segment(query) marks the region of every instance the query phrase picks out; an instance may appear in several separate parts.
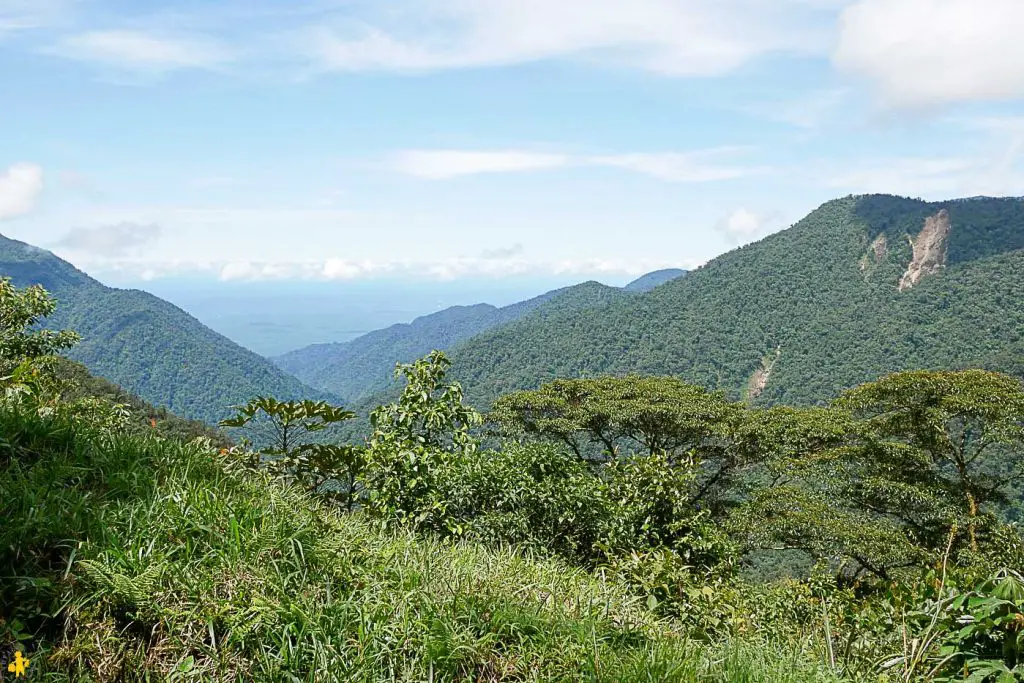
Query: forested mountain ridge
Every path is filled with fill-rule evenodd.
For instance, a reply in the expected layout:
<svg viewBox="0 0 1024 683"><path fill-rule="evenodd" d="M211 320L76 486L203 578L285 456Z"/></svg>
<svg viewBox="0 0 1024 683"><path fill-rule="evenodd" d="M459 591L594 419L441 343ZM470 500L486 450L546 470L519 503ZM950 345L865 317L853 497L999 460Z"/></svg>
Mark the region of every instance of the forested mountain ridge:
<svg viewBox="0 0 1024 683"><path fill-rule="evenodd" d="M223 337L170 303L140 290L120 290L106 286L47 251L0 236L0 276L10 277L16 286L40 284L58 300L57 310L45 323L53 329L74 328L83 339L67 356L84 364L89 370L153 404L167 408L183 417L214 422L230 414L230 406L247 402L253 395L266 394L289 398L322 397L326 393L309 388L262 357Z"/></svg>
<svg viewBox="0 0 1024 683"><path fill-rule="evenodd" d="M640 293L648 291L660 285L685 275L687 271L680 269L664 269L648 273L625 285L623 289L630 292Z"/></svg>
<svg viewBox="0 0 1024 683"><path fill-rule="evenodd" d="M982 198L931 203L884 195L870 195L829 201L789 229L720 256L699 269L646 293L597 308L568 311L546 319L526 318L479 335L459 346L452 355L454 373L475 405L484 406L500 395L557 378L635 373L670 375L764 403L812 403L831 398L844 389L900 369L982 367L1024 375L1024 302L1018 294L1024 281L1024 200ZM915 259L915 243L921 253L919 280L900 291ZM929 217L934 227L923 235Z"/></svg>
<svg viewBox="0 0 1024 683"><path fill-rule="evenodd" d="M306 347L272 359L280 368L313 386L343 397L348 401L357 402L385 389L392 383L395 364L410 362L436 349L449 349L486 330L496 328L527 316L536 315L542 318L564 311L586 308L630 295L624 290L591 281L545 293L531 299L499 308L488 304L451 307L435 313L419 317L407 324L397 324L342 343L320 344Z"/></svg>

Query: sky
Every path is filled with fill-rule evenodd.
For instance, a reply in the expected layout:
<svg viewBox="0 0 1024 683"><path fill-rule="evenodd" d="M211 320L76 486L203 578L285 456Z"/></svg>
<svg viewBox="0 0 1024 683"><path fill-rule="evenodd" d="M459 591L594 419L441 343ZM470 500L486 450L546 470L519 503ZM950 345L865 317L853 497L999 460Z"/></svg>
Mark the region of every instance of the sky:
<svg viewBox="0 0 1024 683"><path fill-rule="evenodd" d="M0 233L49 249L107 282L178 280L348 282L388 278L429 281L511 277L622 279L661 267L692 268L731 248L787 227L830 198L877 191L933 199L980 195L1024 195L1024 52L1019 45L1024 9L1022 0L59 0L0 0Z"/></svg>

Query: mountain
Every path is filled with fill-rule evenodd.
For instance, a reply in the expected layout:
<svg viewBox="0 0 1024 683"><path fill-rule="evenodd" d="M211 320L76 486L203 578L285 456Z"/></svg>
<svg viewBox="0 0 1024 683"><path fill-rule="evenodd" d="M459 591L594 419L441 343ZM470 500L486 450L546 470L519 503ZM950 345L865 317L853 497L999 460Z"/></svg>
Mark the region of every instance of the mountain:
<svg viewBox="0 0 1024 683"><path fill-rule="evenodd" d="M639 293L647 292L654 288L672 280L676 279L686 274L686 270L676 269L663 269L646 274L624 286L623 289L630 292Z"/></svg>
<svg viewBox="0 0 1024 683"><path fill-rule="evenodd" d="M900 369L981 367L1024 375L1024 200L983 198L932 203L884 195L849 197L828 202L789 229L723 255L696 270L645 293L544 317L526 317L469 339L452 352L454 378L461 381L471 401L482 408L504 392L533 387L552 378L632 373L669 374L757 402L804 404L826 400L843 389Z"/></svg>
<svg viewBox="0 0 1024 683"><path fill-rule="evenodd" d="M447 350L483 331L501 326L530 315L548 316L595 305L628 296L623 290L593 282L586 282L579 285L555 290L528 300L500 308L487 304L451 307L438 312L420 317L408 324L399 324L364 335L348 342L314 345L271 359L283 370L311 385L341 396L352 402L361 400L388 386L392 381L395 364L410 362L436 349Z"/></svg>
<svg viewBox="0 0 1024 683"><path fill-rule="evenodd" d="M91 372L156 405L187 418L215 422L231 412L229 408L262 393L282 398L325 397L323 392L309 388L262 357L247 350L206 327L184 311L146 292L109 288L45 250L0 236L0 276L10 277L17 286L41 284L58 300L57 312L46 321L46 327L75 329L82 337L82 342L67 355L85 365Z"/></svg>
<svg viewBox="0 0 1024 683"><path fill-rule="evenodd" d="M61 400L72 401L83 399L97 399L122 406L127 409L131 426L137 431L153 430L164 438L175 438L186 442L198 437L208 438L218 448L231 447L234 443L225 432L204 422L182 418L164 408L159 408L103 378L92 375L84 365L66 358L59 358L54 368L56 376L62 385Z"/></svg>

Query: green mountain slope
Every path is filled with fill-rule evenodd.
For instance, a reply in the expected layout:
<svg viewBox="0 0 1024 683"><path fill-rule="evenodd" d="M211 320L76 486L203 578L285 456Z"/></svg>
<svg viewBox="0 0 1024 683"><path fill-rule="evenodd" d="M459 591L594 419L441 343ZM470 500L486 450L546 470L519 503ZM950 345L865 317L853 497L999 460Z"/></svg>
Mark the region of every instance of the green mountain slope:
<svg viewBox="0 0 1024 683"><path fill-rule="evenodd" d="M663 269L646 274L629 283L623 287L626 291L640 293L648 291L660 285L680 277L686 274L686 270L676 269Z"/></svg>
<svg viewBox="0 0 1024 683"><path fill-rule="evenodd" d="M0 236L0 276L11 277L16 285L41 284L57 298L58 310L46 323L48 327L76 329L83 341L68 354L95 374L121 386L149 402L167 408L184 417L214 422L230 413L229 408L262 393L288 398L317 397L323 394L302 384L266 360L216 333L176 306L143 291L108 288L49 252Z"/></svg>
<svg viewBox="0 0 1024 683"><path fill-rule="evenodd" d="M415 319L412 323L395 325L343 343L313 345L272 359L280 368L312 386L343 396L350 401L359 401L391 385L395 363L411 362L435 349L449 349L483 331L504 325L532 314L547 316L562 311L575 310L627 296L622 290L591 281L575 286L552 291L532 299L500 308L485 304L453 307Z"/></svg>
<svg viewBox="0 0 1024 683"><path fill-rule="evenodd" d="M628 373L669 374L762 402L811 403L833 396L840 390L899 369L979 366L1022 374L1024 351L1024 241L1024 200L987 198L930 203L887 196L850 197L825 204L790 229L721 256L701 268L642 295L609 303L604 307L569 311L545 318L527 318L481 334L461 345L453 355L453 371L475 404L484 405L503 392L534 387L550 378ZM913 256L912 238L924 249L930 235L921 235L929 216L935 249L946 265L930 275L926 253L921 278L913 287L899 291ZM949 217L948 236L936 228L941 210Z"/></svg>
<svg viewBox="0 0 1024 683"><path fill-rule="evenodd" d="M84 365L66 358L58 358L55 367L55 373L61 386L60 400L71 401L86 399L95 399L122 406L129 412L134 427L146 431L152 430L160 436L188 441L198 437L208 438L217 448L233 446L233 442L224 431L201 421L182 418L164 408L159 408L103 378L92 375Z"/></svg>

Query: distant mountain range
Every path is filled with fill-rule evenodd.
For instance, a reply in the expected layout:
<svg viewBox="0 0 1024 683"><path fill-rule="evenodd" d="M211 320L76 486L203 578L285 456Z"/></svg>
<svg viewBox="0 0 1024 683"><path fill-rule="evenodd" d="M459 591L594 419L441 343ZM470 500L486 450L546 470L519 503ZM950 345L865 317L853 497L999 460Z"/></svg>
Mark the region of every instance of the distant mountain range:
<svg viewBox="0 0 1024 683"><path fill-rule="evenodd" d="M931 203L886 195L869 195L829 201L789 229L722 255L693 272L658 271L620 289L589 281L502 308L485 305L454 307L342 343L311 346L269 361L234 344L173 305L143 292L108 288L47 252L0 237L0 272L20 284L40 283L56 295L61 306L49 325L77 329L86 339L71 355L95 372L149 401L188 417L214 421L230 407L260 393L280 397L331 396L364 410L394 396L391 373L396 362L408 362L436 348L448 351L453 361L452 376L462 382L470 402L484 409L499 395L559 378L634 373L674 375L755 403L811 404L827 400L846 388L904 369L978 367L1024 375L1024 199L978 198Z"/></svg>
<svg viewBox="0 0 1024 683"><path fill-rule="evenodd" d="M485 331L497 328L525 317L542 319L565 312L589 308L647 291L685 274L684 270L668 269L647 274L621 288L610 287L593 281L552 291L528 300L500 308L487 304L451 307L416 319L410 323L393 325L346 342L313 345L273 358L278 367L310 385L343 397L350 402L358 402L389 386L392 382L395 364L410 362L436 349L447 350Z"/></svg>
<svg viewBox="0 0 1024 683"><path fill-rule="evenodd" d="M632 373L669 374L758 403L809 404L827 400L844 389L901 369L978 367L1024 375L1024 200L983 198L932 203L886 195L871 195L830 201L787 230L730 252L679 278L638 296L620 298L542 318L527 317L477 335L454 349L452 371L473 403L485 409L496 396L556 378ZM367 398L368 405L385 397Z"/></svg>
<svg viewBox="0 0 1024 683"><path fill-rule="evenodd" d="M0 276L10 277L17 286L40 284L58 299L58 310L46 323L46 327L75 329L82 337L82 343L67 354L95 373L153 404L167 408L184 417L214 423L231 412L229 408L262 393L284 398L334 398L304 384L261 357L206 327L183 310L144 291L109 288L45 250L0 236Z"/></svg>

